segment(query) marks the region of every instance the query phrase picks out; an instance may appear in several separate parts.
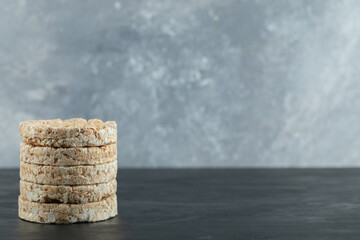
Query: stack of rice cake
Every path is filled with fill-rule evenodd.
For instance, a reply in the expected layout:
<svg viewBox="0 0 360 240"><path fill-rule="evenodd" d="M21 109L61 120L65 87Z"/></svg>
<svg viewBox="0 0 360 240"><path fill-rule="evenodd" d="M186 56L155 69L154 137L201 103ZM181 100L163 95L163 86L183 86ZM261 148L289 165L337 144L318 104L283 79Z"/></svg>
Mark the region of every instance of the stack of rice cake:
<svg viewBox="0 0 360 240"><path fill-rule="evenodd" d="M58 223L63 224L79 222L94 222L108 219L117 215L117 201L116 194L117 184L116 180L117 168L117 129L116 122L112 121L105 122L95 119L87 121L83 119L75 119L63 120L57 119L55 120L33 120L20 123L20 131L23 141L20 147L20 193L18 207L19 217L25 220L41 223Z"/></svg>

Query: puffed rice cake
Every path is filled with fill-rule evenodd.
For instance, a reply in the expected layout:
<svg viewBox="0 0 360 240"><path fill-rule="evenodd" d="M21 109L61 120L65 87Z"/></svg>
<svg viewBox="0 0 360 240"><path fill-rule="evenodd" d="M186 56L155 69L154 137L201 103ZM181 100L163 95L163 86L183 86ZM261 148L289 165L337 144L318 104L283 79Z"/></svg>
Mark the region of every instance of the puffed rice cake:
<svg viewBox="0 0 360 240"><path fill-rule="evenodd" d="M118 214L117 207L117 201L116 194L114 194L98 202L87 203L83 204L43 203L31 202L23 199L21 195L19 196L18 201L18 214L20 218L28 221L40 223L47 223L66 224L80 222L95 222L105 220L115 216Z"/></svg>
<svg viewBox="0 0 360 240"><path fill-rule="evenodd" d="M98 119L91 119L87 121L85 119L75 118L76 119L63 120L59 119L49 120L33 120L25 121L20 123L20 133L24 142L36 146L66 147L78 147L101 146L117 142L117 126L115 121L110 121L104 122Z"/></svg>
<svg viewBox="0 0 360 240"><path fill-rule="evenodd" d="M77 185L92 184L103 183L108 182L116 178L117 170L117 161L112 162L103 164L93 165L67 166L55 166L41 165L31 164L21 161L20 162L20 179L33 183L43 184L58 185Z"/></svg>
<svg viewBox="0 0 360 240"><path fill-rule="evenodd" d="M29 201L33 202L46 203L68 203L73 204L86 203L97 202L112 195L116 193L117 187L117 183L115 179L109 182L97 184L85 185L70 186L66 185L48 185L32 183L22 180L20 182L20 193L23 199Z"/></svg>
<svg viewBox="0 0 360 240"><path fill-rule="evenodd" d="M20 160L24 162L35 164L46 165L88 165L101 164L116 161L117 157L117 147L116 143L114 143L98 147L82 147L66 148L44 147L29 145L31 144L21 143L20 150Z"/></svg>

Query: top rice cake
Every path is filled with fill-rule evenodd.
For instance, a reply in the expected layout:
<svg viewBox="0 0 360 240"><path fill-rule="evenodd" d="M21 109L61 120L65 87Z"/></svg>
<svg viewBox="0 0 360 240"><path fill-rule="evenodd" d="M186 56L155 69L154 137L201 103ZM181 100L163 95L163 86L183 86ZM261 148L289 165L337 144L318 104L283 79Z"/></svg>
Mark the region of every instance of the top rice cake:
<svg viewBox="0 0 360 240"><path fill-rule="evenodd" d="M33 145L37 146L60 147L76 147L97 146L101 146L117 142L117 126L115 121L110 121L104 122L98 119L91 119L87 121L85 119L77 118L75 119L63 120L59 119L49 120L33 120L25 121L20 123L20 133L24 142Z"/></svg>

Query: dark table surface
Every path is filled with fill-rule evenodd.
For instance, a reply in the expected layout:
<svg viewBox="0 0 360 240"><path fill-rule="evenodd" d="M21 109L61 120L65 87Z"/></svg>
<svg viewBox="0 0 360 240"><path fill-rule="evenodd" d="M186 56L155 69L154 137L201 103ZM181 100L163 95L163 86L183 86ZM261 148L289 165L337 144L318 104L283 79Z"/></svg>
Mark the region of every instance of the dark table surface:
<svg viewBox="0 0 360 240"><path fill-rule="evenodd" d="M140 170L120 169L118 173L118 195L119 215L111 220L95 223L85 223L69 225L36 224L20 220L17 215L18 180L19 182L18 170L0 170L0 239L158 239L308 239L360 239L360 169L228 169Z"/></svg>

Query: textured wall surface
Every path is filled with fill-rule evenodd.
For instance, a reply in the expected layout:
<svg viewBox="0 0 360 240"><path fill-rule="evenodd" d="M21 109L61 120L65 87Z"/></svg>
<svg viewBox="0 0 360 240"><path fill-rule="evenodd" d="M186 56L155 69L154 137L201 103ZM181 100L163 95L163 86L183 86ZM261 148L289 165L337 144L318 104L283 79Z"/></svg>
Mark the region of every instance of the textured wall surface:
<svg viewBox="0 0 360 240"><path fill-rule="evenodd" d="M360 1L240 1L236 0L156 1L76 1L64 0L52 1L40 0L28 1L0 0L0 167L15 167L19 165L19 122L24 120L81 117L118 121L118 152L119 165L125 167L197 167L268 166L272 167L317 166L360 166L360 14Z"/></svg>

